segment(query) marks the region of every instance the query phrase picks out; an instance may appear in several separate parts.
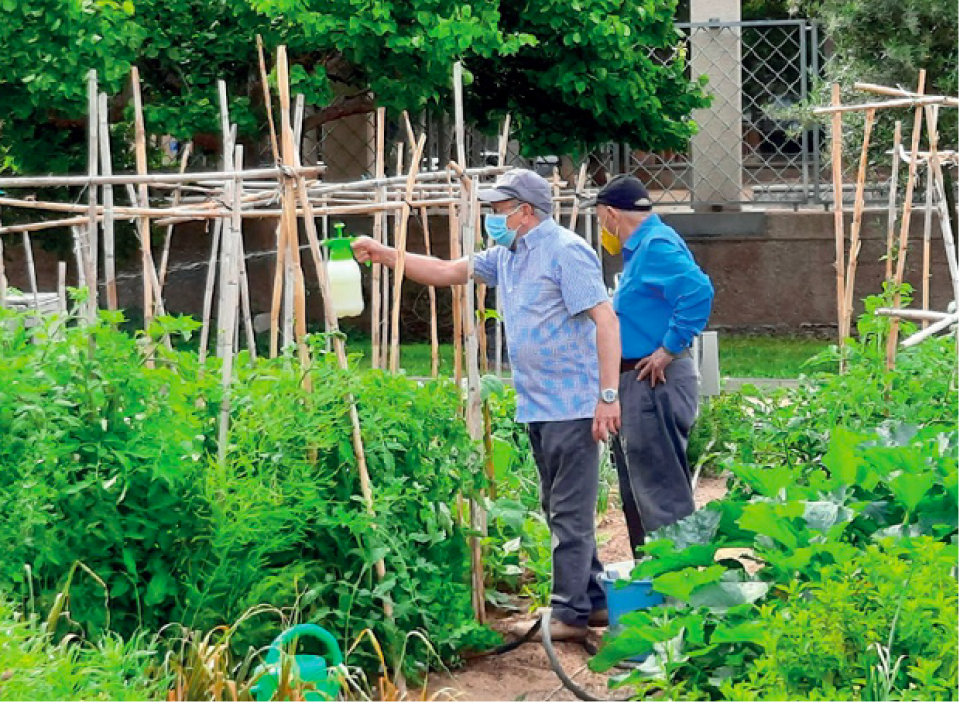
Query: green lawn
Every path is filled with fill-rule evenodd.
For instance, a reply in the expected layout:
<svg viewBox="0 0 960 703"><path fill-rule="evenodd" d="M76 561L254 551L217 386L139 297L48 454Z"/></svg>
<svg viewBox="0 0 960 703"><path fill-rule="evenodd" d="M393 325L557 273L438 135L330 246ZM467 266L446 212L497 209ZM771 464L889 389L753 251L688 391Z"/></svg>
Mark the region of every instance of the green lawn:
<svg viewBox="0 0 960 703"><path fill-rule="evenodd" d="M809 358L822 351L829 345L828 341L796 337L776 337L759 335L729 334L720 333L719 338L720 370L723 377L795 378L801 373L801 366ZM401 366L410 376L426 376L430 374L431 352L429 343L408 343L401 346ZM453 352L451 344L440 344L440 373L453 374ZM370 367L369 340L359 340L349 343L349 351L362 353L361 367ZM831 364L823 370L833 369ZM814 369L805 369L808 373Z"/></svg>
<svg viewBox="0 0 960 703"><path fill-rule="evenodd" d="M811 357L826 349L831 342L824 340L796 337L778 337L758 335L736 335L720 333L719 337L720 375L734 378L747 377L772 378L797 378L801 372L810 373L817 370L834 370L834 364L829 364L822 367L801 369L802 365Z"/></svg>

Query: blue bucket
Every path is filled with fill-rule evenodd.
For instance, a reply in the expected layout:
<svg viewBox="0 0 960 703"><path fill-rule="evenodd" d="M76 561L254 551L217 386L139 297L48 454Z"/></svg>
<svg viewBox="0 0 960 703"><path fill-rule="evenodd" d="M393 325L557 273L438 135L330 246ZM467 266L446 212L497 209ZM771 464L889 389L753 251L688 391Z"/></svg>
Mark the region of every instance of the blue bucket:
<svg viewBox="0 0 960 703"><path fill-rule="evenodd" d="M620 627L620 620L625 614L639 610L658 606L664 604L664 597L653 590L652 582L648 580L634 580L618 588L616 584L619 578L612 578L605 572L600 575L600 582L607 598L610 632L616 632ZM641 662L647 659L649 653L630 657L628 661Z"/></svg>

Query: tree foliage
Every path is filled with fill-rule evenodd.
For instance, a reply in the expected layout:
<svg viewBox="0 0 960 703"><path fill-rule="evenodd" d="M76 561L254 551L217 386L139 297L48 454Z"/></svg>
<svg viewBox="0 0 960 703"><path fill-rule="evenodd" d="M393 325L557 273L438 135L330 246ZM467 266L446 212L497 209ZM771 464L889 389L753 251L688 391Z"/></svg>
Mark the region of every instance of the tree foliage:
<svg viewBox="0 0 960 703"><path fill-rule="evenodd" d="M927 93L956 95L958 87L958 16L956 3L939 0L806 0L802 7L810 16L823 22L833 45L833 56L827 67L837 77L916 89L918 70L927 69Z"/></svg>
<svg viewBox="0 0 960 703"><path fill-rule="evenodd" d="M649 149L682 147L695 128L688 113L706 102L698 83L688 80L672 22L675 1L551 0L536 3L463 0L38 0L28 3L0 0L6 20L0 26L5 69L0 77L0 150L6 169L27 172L81 170L85 159L86 71L97 70L101 88L111 96L111 119L119 136L130 132L131 106L128 76L132 65L140 68L148 133L195 140L201 148L216 149L218 126L216 80L227 80L232 120L238 123L241 139L261 139L264 120L255 38L260 33L270 54L282 43L290 48L292 88L319 110L307 127L383 105L392 112L449 109L451 64L460 58L466 66L468 118L490 127L508 111L514 114L516 134L529 149L565 151L615 138ZM669 59L665 66L650 57L656 51Z"/></svg>

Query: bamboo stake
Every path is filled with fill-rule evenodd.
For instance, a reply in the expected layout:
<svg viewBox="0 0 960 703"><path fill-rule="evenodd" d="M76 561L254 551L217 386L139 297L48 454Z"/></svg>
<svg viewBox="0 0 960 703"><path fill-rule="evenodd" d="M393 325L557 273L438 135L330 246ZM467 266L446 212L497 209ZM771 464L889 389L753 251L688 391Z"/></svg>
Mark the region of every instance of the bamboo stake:
<svg viewBox="0 0 960 703"><path fill-rule="evenodd" d="M238 178L249 180L260 178L274 178L283 177L283 171L272 167L251 169L240 173L206 172L143 174L120 174L108 176L100 176L92 178L88 175L80 176L36 176L0 178L0 188L33 188L85 186L92 185L133 185L156 186L183 183L195 183L221 186ZM325 165L296 167L295 172L301 175L314 175L323 173Z"/></svg>
<svg viewBox="0 0 960 703"><path fill-rule="evenodd" d="M454 375L455 383L460 386L462 379L463 342L462 313L464 286L455 284L452 288L452 303L454 338ZM460 227L457 209L452 203L448 207L448 224L450 257L453 261L461 258L462 254L460 243ZM448 170L447 174L451 195L453 190Z"/></svg>
<svg viewBox="0 0 960 703"><path fill-rule="evenodd" d="M140 218L141 261L143 272L143 305L144 329L149 328L154 312L153 290L150 284L150 271L154 270L150 240L151 236L150 219L148 215ZM132 66L131 71L131 79L134 107L135 131L135 149L136 167L139 178L147 175L147 164L146 141L141 98L139 73L137 66ZM141 181L138 187L138 199L140 204L145 207L149 204L149 196L146 182ZM148 366L152 366L152 362L148 359Z"/></svg>
<svg viewBox="0 0 960 703"><path fill-rule="evenodd" d="M293 127L294 131L294 143L297 153L298 163L302 162L301 154L303 141L303 124L305 109L305 97L303 93L299 93L295 96L294 107Z"/></svg>
<svg viewBox="0 0 960 703"><path fill-rule="evenodd" d="M217 201L191 207L163 208L131 206L115 206L112 213L123 220L146 216L152 218L158 218L156 224L167 225L180 222L216 219L231 216L233 211L223 208ZM346 205L313 206L313 211L316 216L346 214L372 214L378 211L402 210L402 202L377 203L372 201ZM0 197L0 204L21 209L44 210L55 212L89 212L86 205L45 201L37 201ZM257 202L248 200L241 203L241 217L246 218L274 218L280 216L282 210L270 209L249 209ZM429 197L425 199L414 199L410 201L411 208L430 207L440 208L457 202L456 198ZM98 207L98 219L102 219L105 213L104 207ZM60 222L49 222L48 227L67 226ZM395 197L402 199L404 194L400 191ZM132 201L138 200L134 193ZM302 214L302 209L297 209L298 214ZM88 221L85 213L82 220ZM128 190L135 193L128 184Z"/></svg>
<svg viewBox="0 0 960 703"><path fill-rule="evenodd" d="M465 287L463 313L463 326L466 350L467 388L466 421L471 436L477 441L483 438L482 416L480 399L478 358L479 353L474 302L474 280L471 274ZM484 573L481 542L477 536L471 538L471 554L474 608L477 619L482 623L486 620L485 604ZM471 188L463 194L467 198L463 223L463 241L469 262L468 269L472 272L475 247L474 213L479 209L475 189ZM470 506L472 527L481 535L485 535L485 514L481 505L475 500L470 500Z"/></svg>
<svg viewBox="0 0 960 703"><path fill-rule="evenodd" d="M405 110L401 112L407 135L408 142L412 155L416 147L417 141L408 112Z"/></svg>
<svg viewBox="0 0 960 703"><path fill-rule="evenodd" d="M462 73L463 70L462 63L458 61L454 64L453 71L453 75L455 110L455 133L457 152L457 163L464 170L467 166L465 139L465 124L464 119L462 90L463 92Z"/></svg>
<svg viewBox="0 0 960 703"><path fill-rule="evenodd" d="M89 289L85 309L88 322L92 323L96 320L99 293L97 260L99 251L97 220L97 186L91 184L88 188L88 221L85 240L87 275ZM90 177L98 176L99 158L98 150L99 142L98 134L99 122L98 116L99 96L96 70L89 70L87 77L88 129L88 173Z"/></svg>
<svg viewBox="0 0 960 703"><path fill-rule="evenodd" d="M902 136L902 125L899 120L895 122L894 137L894 146L888 205L887 232L887 244L885 262L885 281L892 284L893 270L894 247L897 217L897 196L899 188L898 177Z"/></svg>
<svg viewBox="0 0 960 703"><path fill-rule="evenodd" d="M437 306L437 299L436 288L433 286L428 286L428 293L430 308L431 361L431 378L437 378L439 374L439 348ZM425 246L425 252L428 257L432 255L431 239L429 223L429 217L426 207L420 210Z"/></svg>
<svg viewBox="0 0 960 703"><path fill-rule="evenodd" d="M506 162L506 154L509 142L509 138L511 125L511 117L510 113L507 113L504 120L498 143L498 166L503 167Z"/></svg>
<svg viewBox="0 0 960 703"><path fill-rule="evenodd" d="M948 316L903 340L902 346L907 347L912 347L939 332L958 322L958 313L953 313Z"/></svg>
<svg viewBox="0 0 960 703"><path fill-rule="evenodd" d="M855 89L878 94L896 97L933 98L941 98L945 100L947 105L956 106L960 104L957 98L949 96L925 96L900 88L895 88L864 82L857 82L853 85Z"/></svg>
<svg viewBox="0 0 960 703"><path fill-rule="evenodd" d="M838 112L833 112L831 136L832 144L831 156L834 198L834 218L836 253L835 265L836 269L836 284L838 323L838 336L840 352L840 372L844 373L846 366L844 351L845 345L844 312L845 291L844 286L844 238L842 176L842 115ZM840 87L837 83L832 85L832 102L834 106L840 106Z"/></svg>
<svg viewBox="0 0 960 703"><path fill-rule="evenodd" d="M394 269L394 280L390 360L390 371L396 374L399 370L400 318L402 286L404 277L406 245L411 208L409 202L413 196L416 174L419 170L422 153L425 145L426 135L422 134L419 139L414 150L408 180L405 200L399 218L399 222L395 239L396 257L396 263Z"/></svg>
<svg viewBox="0 0 960 703"><path fill-rule="evenodd" d="M294 325L295 295L294 284L296 276L293 267L293 254L290 248L295 244L287 240L285 248L284 262L282 337L285 346L295 343ZM294 112L294 138L295 154L299 162L302 145L302 135L304 108L304 96L301 92L296 97ZM326 237L327 216L324 214L324 233ZM329 339L327 344L329 348Z"/></svg>
<svg viewBox="0 0 960 703"><path fill-rule="evenodd" d="M78 228L71 226L71 232L72 238L74 259L77 272L78 288L86 287L86 279L85 268L83 264L81 240L82 236ZM32 257L32 253L29 255Z"/></svg>
<svg viewBox="0 0 960 703"><path fill-rule="evenodd" d="M378 179L365 179L357 181L332 184L322 184L309 188L310 196L322 193L336 193L354 190L354 191L373 190L377 188L396 186L402 191L406 184L407 174L401 170L401 175L397 175ZM501 174L511 169L505 166L486 166L463 169L464 175L471 177L493 176ZM448 175L444 169L435 171L422 171L418 173L417 180L418 184L426 184L436 181L440 182L445 181ZM0 178L0 188L6 184Z"/></svg>
<svg viewBox="0 0 960 703"><path fill-rule="evenodd" d="M860 235L864 205L864 190L870 138L875 117L875 109L868 109L865 117L864 134L858 171L853 218L850 236L850 249L844 289L845 295L845 310L843 324L844 336L849 337L851 332L854 298L855 281L857 265L861 244Z"/></svg>
<svg viewBox="0 0 960 703"><path fill-rule="evenodd" d="M294 190L297 184L296 178L286 178L283 183L282 197L284 217L282 221L282 228L294 275L294 327L298 350L298 357L304 370L308 369L310 365L309 351L306 344L306 316L305 289L299 251L299 240L297 224L296 202L297 194ZM281 45L278 49L276 66L278 87L280 102L280 125L281 155L284 165L292 167L297 166L297 154L293 140L293 133L291 125L289 81L286 47ZM310 390L312 381L309 374L305 372L303 381L305 389ZM313 224L313 213L304 212L304 218ZM309 207L309 201L304 198L304 203Z"/></svg>
<svg viewBox="0 0 960 703"><path fill-rule="evenodd" d="M39 316L39 305L37 277L30 235L25 232L22 235L25 252L27 265L29 283L34 302L34 310ZM82 276L82 268L78 268L78 275ZM75 243L76 241L76 232L74 231Z"/></svg>
<svg viewBox="0 0 960 703"><path fill-rule="evenodd" d="M245 332L246 343L250 356L250 362L252 366L257 359L255 333L252 320L251 307L244 247L242 232L239 230L236 243L237 266L239 270L240 300ZM242 145L235 146L234 163L242 167L244 150ZM243 182L238 180L235 187L234 202L239 204L243 191ZM235 212L238 230L242 227L240 217Z"/></svg>
<svg viewBox="0 0 960 703"><path fill-rule="evenodd" d="M575 192L580 194L585 187L588 163L585 161L581 166L578 175ZM579 212L579 200L574 199L572 206L568 227L571 231L575 231Z"/></svg>
<svg viewBox="0 0 960 703"><path fill-rule="evenodd" d="M927 311L930 306L931 250L932 219L933 209L933 171L932 166L928 164L926 170L925 200L923 234L923 255L921 284L922 290L922 308ZM922 329L926 329L929 324L929 320L922 320Z"/></svg>
<svg viewBox="0 0 960 703"><path fill-rule="evenodd" d="M956 107L958 103L956 98L941 96L926 96L898 99L888 101L846 105L841 106L837 105L829 107L817 108L813 110L813 115L834 114L846 112L863 111L870 109L897 108L910 107L920 108L927 105L944 105ZM923 95L917 92L917 96Z"/></svg>
<svg viewBox="0 0 960 703"><path fill-rule="evenodd" d="M165 283L168 265L170 249L174 225L170 223L167 227L165 235L160 264L160 271L158 276L161 295ZM188 142L184 148L181 158L179 172L184 173L186 169L190 155L192 151L192 142ZM175 208L179 205L181 196L181 190L179 187L174 190L173 201L173 207Z"/></svg>
<svg viewBox="0 0 960 703"><path fill-rule="evenodd" d="M292 281L292 276L288 275L290 253L285 234L284 220L281 216L275 231L277 254L275 263L273 292L270 312L269 349L270 358L276 358L278 351L278 343L282 297L288 281ZM272 98L269 87L268 76L264 55L262 37L257 34L257 44L260 75L269 128L270 143L275 164L282 164L274 120L272 106ZM285 322L284 329L284 344L290 344L292 336L292 323L288 328ZM286 308L288 317L292 312L292 301L288 299ZM289 294L292 298L292 287Z"/></svg>
<svg viewBox="0 0 960 703"><path fill-rule="evenodd" d="M396 276L395 270L385 266L383 270L384 279L382 283L383 287L382 296L383 301L381 343L381 361L384 369L391 370L390 359L390 353L391 327L393 303L391 296L392 284ZM404 149L402 141L395 144L396 162L396 175L404 174ZM396 234L399 220L396 212L393 212L393 245L396 246ZM391 228L387 222L384 232L384 244L390 245ZM393 193L398 205L403 198L400 193Z"/></svg>
<svg viewBox="0 0 960 703"><path fill-rule="evenodd" d="M239 254L236 242L236 232L232 231L237 213L230 213L224 220L223 246L220 262L218 313L217 356L223 360L226 354L233 354L233 348L236 325L232 322L235 311L229 307L235 291L230 287L232 283L231 278L235 258ZM234 171L234 134L229 119L227 90L225 81L217 80L218 105L221 133L221 166L224 171ZM237 203L236 191L237 181L224 188L224 202ZM237 285L239 291L239 279Z"/></svg>
<svg viewBox="0 0 960 703"><path fill-rule="evenodd" d="M274 163L278 165L281 161L278 144L276 127L275 126L272 107L272 99L269 88L268 77L264 55L264 47L262 37L258 33L256 40L258 54L260 74L264 100L264 104L267 114L270 141Z"/></svg>
<svg viewBox="0 0 960 703"><path fill-rule="evenodd" d="M926 309L922 310L883 308L877 308L874 312L875 315L888 316L895 316L907 319L913 319L920 320L925 322L941 320L950 316L950 313L939 312Z"/></svg>
<svg viewBox="0 0 960 703"><path fill-rule="evenodd" d="M65 317L68 313L66 290L66 262L62 261L58 261L58 280L57 289L60 313Z"/></svg>
<svg viewBox="0 0 960 703"><path fill-rule="evenodd" d="M381 368L381 342L382 288L381 283L383 267L381 263L373 264L371 288L372 309L371 318L371 340L372 368L376 369ZM385 174L385 132L386 112L385 108L381 107L376 110L376 136L375 179L382 179ZM379 211L374 214L373 231L373 239L379 243L383 243L383 236L384 216L383 211ZM385 199L385 188L381 187L377 189L377 200L382 203Z"/></svg>
<svg viewBox="0 0 960 703"><path fill-rule="evenodd" d="M113 186L109 184L103 184L103 241L105 286L108 309L115 311L118 307L118 298L116 284L115 237L113 206ZM112 176L112 167L108 115L108 96L104 93L99 93L98 118L100 146L101 171L104 176Z"/></svg>
<svg viewBox="0 0 960 703"><path fill-rule="evenodd" d="M223 220L221 219L215 222L211 245L211 252L208 262L207 274L204 292L201 333L200 338L199 361L202 370L207 354L209 335L209 329L213 297L213 291L216 279L216 271Z"/></svg>
<svg viewBox="0 0 960 703"><path fill-rule="evenodd" d="M88 224L89 218L85 216L57 220L6 226L0 227L0 234L25 233L57 228Z"/></svg>
<svg viewBox="0 0 960 703"><path fill-rule="evenodd" d="M900 289L904 277L907 254L907 249L918 153L922 128L923 109L922 104L918 104L915 110L911 149L911 160L908 166L908 177L901 221L900 236L897 254L897 264L894 282L894 290L893 307L900 307L901 301L901 294ZM887 368L892 370L894 366L899 335L899 318L892 318L890 330L887 342ZM926 71L921 69L919 74L917 94L923 94L925 86Z"/></svg>
<svg viewBox="0 0 960 703"><path fill-rule="evenodd" d="M462 182L461 202L464 250L468 258L468 269L471 273L465 288L463 312L463 324L467 350L467 369L468 379L466 416L468 431L475 440L481 440L483 432L480 405L478 355L474 310L474 282L472 271L476 239L475 218L479 208L476 189L471 181ZM480 541L476 535L470 538L471 548L472 598L476 619L482 623L486 621L483 559ZM461 62L455 62L453 72L453 78L458 162L461 169L466 168L465 129L464 123L462 67ZM485 515L482 507L474 500L470 500L472 526L480 535L485 534Z"/></svg>
<svg viewBox="0 0 960 703"><path fill-rule="evenodd" d="M239 282L238 241L242 235L242 221L239 216L239 180L233 184L227 184L225 197L229 197L234 207L233 216L224 222L223 253L221 260L221 305L218 316L218 339L223 339L222 354L222 394L218 440L218 458L221 463L225 462L228 443L229 422L232 403L232 386L234 359L234 342L238 321L237 312L239 296ZM224 154L225 159L232 159L233 155Z"/></svg>

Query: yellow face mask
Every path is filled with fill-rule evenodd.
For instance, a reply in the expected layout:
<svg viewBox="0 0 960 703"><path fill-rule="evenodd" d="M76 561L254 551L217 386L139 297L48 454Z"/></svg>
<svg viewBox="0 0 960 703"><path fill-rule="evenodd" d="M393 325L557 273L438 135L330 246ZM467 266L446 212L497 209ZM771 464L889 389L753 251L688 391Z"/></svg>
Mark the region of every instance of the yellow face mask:
<svg viewBox="0 0 960 703"><path fill-rule="evenodd" d="M601 244L604 250L611 256L616 256L620 254L622 249L622 244L618 237L613 233L612 233L605 227L601 227Z"/></svg>

